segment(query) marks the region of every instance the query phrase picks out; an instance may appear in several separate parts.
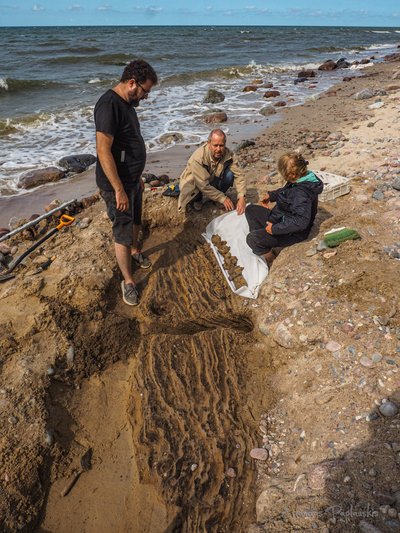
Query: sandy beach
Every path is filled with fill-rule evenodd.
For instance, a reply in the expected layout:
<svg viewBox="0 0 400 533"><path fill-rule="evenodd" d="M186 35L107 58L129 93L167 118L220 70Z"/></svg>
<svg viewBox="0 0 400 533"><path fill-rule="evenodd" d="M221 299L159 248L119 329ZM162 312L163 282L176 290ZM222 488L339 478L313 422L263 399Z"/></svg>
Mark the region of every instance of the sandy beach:
<svg viewBox="0 0 400 533"><path fill-rule="evenodd" d="M250 533L302 531L383 533L400 529L399 441L400 373L400 302L399 261L394 252L400 245L400 163L399 156L400 62L379 63L364 70L363 75L340 83L304 105L282 110L281 119L257 136L251 124L230 141L254 138L256 144L237 152L248 183L248 199L252 202L281 182L275 170L278 154L299 148L314 170L323 170L350 178L351 193L321 204L312 233L307 241L280 251L256 301L245 300L231 293L201 232L219 212L211 205L185 219L178 215L176 199L163 197L160 191L147 191L145 203L145 246L154 265L150 272L136 272L142 302L136 309L121 304L118 273L113 254L110 226L101 201L78 214L77 223L31 255L13 279L0 284L2 315L0 394L2 425L0 480L5 497L0 500L1 531L69 532L106 533L113 531L245 532ZM1 200L1 226L17 212L22 218L40 210L55 197L65 200L94 192L93 170L42 190L37 195ZM179 147L150 156L146 171L177 177L193 148ZM325 231L344 226L356 229L361 238L327 250L315 250ZM89 448L93 452L90 470L82 472L68 496L61 495L81 466L81 458ZM9 244L17 256L32 242L14 237ZM264 449L263 461L251 458L250 450ZM50 257L55 258L48 269L38 273L38 267ZM353 97L368 89L369 98Z"/></svg>

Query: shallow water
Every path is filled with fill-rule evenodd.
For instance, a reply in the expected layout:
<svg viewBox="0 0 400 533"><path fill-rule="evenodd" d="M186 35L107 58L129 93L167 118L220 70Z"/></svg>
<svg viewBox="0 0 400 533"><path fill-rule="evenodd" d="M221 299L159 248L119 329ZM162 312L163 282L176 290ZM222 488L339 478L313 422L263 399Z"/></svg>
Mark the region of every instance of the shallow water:
<svg viewBox="0 0 400 533"><path fill-rule="evenodd" d="M142 131L150 151L163 150L169 146L159 140L165 132L181 132L183 144L193 144L205 139L210 128L202 122L202 114L213 106L201 103L208 88L215 87L225 94L225 101L216 106L228 113L229 121L225 128L252 120L266 103L262 96L263 92L243 93L242 88L256 78L272 82L289 104L294 105L323 90L342 77L343 71L322 74L314 88L311 83L294 85L293 80L302 66L317 67L324 59L345 57L350 60L373 56L378 58L394 50L400 37L395 29L290 27L64 27L60 28L0 28L0 196L21 193L17 186L19 176L24 171L56 163L62 157L73 153L94 152L93 106L101 94L116 83L126 63L137 57L143 57L153 65L160 77L160 83L139 109ZM267 125L269 119L261 118Z"/></svg>

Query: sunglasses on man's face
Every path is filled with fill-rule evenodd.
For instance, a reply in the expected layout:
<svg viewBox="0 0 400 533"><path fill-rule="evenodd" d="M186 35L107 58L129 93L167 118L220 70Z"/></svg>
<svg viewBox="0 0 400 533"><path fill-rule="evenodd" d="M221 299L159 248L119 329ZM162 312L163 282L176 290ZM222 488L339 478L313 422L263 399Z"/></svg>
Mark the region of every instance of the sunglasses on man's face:
<svg viewBox="0 0 400 533"><path fill-rule="evenodd" d="M138 85L140 87L145 94L146 95L148 95L150 92L150 90L146 90L138 81L134 80L137 86Z"/></svg>

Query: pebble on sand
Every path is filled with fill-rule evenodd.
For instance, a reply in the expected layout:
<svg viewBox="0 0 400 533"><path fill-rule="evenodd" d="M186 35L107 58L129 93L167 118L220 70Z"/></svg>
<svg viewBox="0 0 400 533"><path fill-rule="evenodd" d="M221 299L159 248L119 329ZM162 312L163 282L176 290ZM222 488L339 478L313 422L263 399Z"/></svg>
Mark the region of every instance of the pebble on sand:
<svg viewBox="0 0 400 533"><path fill-rule="evenodd" d="M269 455L268 451L266 449L262 448L253 448L250 452L250 456L254 459L262 461L266 461L268 459Z"/></svg>
<svg viewBox="0 0 400 533"><path fill-rule="evenodd" d="M283 323L279 323L277 327L274 334L274 339L276 343L285 348L292 348L294 344L294 338L293 336Z"/></svg>
<svg viewBox="0 0 400 533"><path fill-rule="evenodd" d="M383 533L382 530L371 524L365 521L361 521L359 524L359 529L361 532L362 533Z"/></svg>
<svg viewBox="0 0 400 533"><path fill-rule="evenodd" d="M334 341L329 341L326 345L326 349L331 352L336 352L340 350L341 349L341 345L338 343Z"/></svg>
<svg viewBox="0 0 400 533"><path fill-rule="evenodd" d="M384 402L379 406L379 410L381 414L385 417L391 417L395 416L398 412L399 410L396 404L389 400L385 402Z"/></svg>

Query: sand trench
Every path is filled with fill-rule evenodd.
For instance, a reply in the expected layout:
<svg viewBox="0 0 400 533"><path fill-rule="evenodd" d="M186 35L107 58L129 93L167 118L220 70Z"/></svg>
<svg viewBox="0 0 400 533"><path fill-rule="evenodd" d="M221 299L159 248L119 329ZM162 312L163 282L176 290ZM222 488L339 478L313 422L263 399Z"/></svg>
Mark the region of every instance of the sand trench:
<svg viewBox="0 0 400 533"><path fill-rule="evenodd" d="M173 237L159 234L152 250L157 258L150 273L142 273L142 304L134 309L121 306L118 292L119 276L116 272L98 306L86 314L50 300L49 305L54 322L74 344L78 357L73 371L66 371L66 383L54 379L48 393L46 406L60 451L54 456L48 493L37 532L67 533L72 531L93 532L205 532L244 531L254 518L254 469L248 454L254 444L251 427L256 424L248 410L246 355L254 343L251 316L230 292L211 252L194 227L186 229ZM69 495L63 498L60 493L74 470L79 467L79 458L88 446L93 447L93 468L82 475ZM234 468L236 478L227 477L228 468Z"/></svg>

